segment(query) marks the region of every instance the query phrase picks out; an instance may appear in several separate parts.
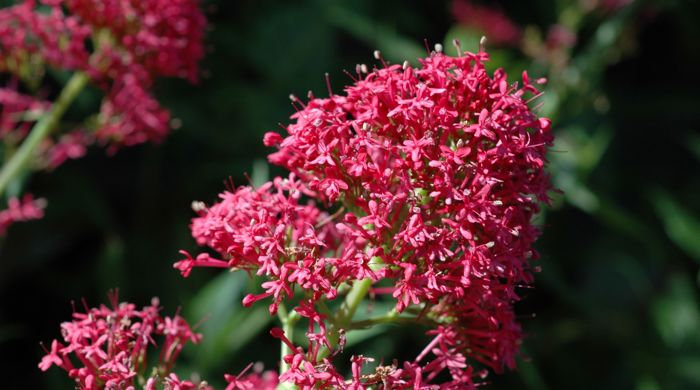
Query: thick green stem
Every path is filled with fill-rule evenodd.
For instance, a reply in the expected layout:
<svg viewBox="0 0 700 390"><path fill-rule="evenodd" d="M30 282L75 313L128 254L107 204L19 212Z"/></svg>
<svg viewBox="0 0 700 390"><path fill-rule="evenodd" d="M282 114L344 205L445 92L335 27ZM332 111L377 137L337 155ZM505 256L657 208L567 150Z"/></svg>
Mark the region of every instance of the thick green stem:
<svg viewBox="0 0 700 390"><path fill-rule="evenodd" d="M371 318L365 320L352 322L349 325L350 329L362 329L376 325L398 322L402 320L399 316L399 312L395 309L393 309L382 316ZM412 318L406 318L407 321L411 323L416 321Z"/></svg>
<svg viewBox="0 0 700 390"><path fill-rule="evenodd" d="M293 340L294 324L291 324L288 313L284 304L281 304L278 309L278 316L282 324L284 333L289 340ZM291 353L290 347L284 342L280 341L281 346L280 359L280 375L284 374L289 368L289 366L284 360L285 356Z"/></svg>
<svg viewBox="0 0 700 390"><path fill-rule="evenodd" d="M327 332L327 337L330 344L335 347L338 343L341 331L345 331L350 325L353 317L359 306L369 291L373 281L369 278L355 282L346 296L333 321ZM331 353L328 348L324 347L319 350L318 357L319 360L326 357Z"/></svg>
<svg viewBox="0 0 700 390"><path fill-rule="evenodd" d="M293 341L294 327L295 325L301 317L297 312L293 310L289 314L286 308L283 304L278 307L278 316L282 324L285 336L291 341ZM280 375L284 374L290 368L289 364L285 362L284 357L292 353L291 349L285 342L281 341L280 362ZM282 382L277 387L278 390L297 390L298 388L290 382Z"/></svg>
<svg viewBox="0 0 700 390"><path fill-rule="evenodd" d="M54 103L51 109L43 115L34 126L29 135L25 140L20 147L7 163L3 165L0 171L0 195L4 194L8 185L24 170L42 141L47 137L59 122L61 118L71 104L80 92L86 85L88 81L88 76L84 73L80 72L76 72L67 83L58 98Z"/></svg>

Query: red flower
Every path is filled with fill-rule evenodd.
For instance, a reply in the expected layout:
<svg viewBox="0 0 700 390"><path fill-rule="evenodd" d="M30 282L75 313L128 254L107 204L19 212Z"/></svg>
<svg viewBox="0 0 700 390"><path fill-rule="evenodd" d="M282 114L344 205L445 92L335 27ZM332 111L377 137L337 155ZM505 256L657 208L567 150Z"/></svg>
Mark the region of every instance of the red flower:
<svg viewBox="0 0 700 390"><path fill-rule="evenodd" d="M530 261L538 229L530 223L541 202L548 202L549 178L544 171L546 149L552 142L549 120L537 117L527 106L525 94L538 92L524 73L522 87L509 83L502 69L489 76L483 65L489 56L482 52L453 58L436 52L421 61L421 67L391 65L363 75L341 95L309 100L293 117L285 138L267 133L264 144L279 147L269 160L292 171L289 179L278 178L257 189L246 187L220 195L222 201L207 208L200 207L191 227L197 242L219 252L231 269L245 269L267 277L261 293L246 296L246 305L272 296L271 314L301 291L305 296L294 310L309 323L307 351L293 345L279 328L271 333L287 344L292 352L283 359L291 367L279 379L292 382L303 388L330 387L358 389L374 383L393 388L417 388L445 379L441 385L447 388L471 388L475 360L497 371L514 366L522 333L513 311L517 287L533 283ZM393 295L396 312L410 312L407 317L429 324L432 341L413 363L377 367L375 375L347 381L333 367L331 358L319 351L340 343L336 322L330 327L325 303L335 300L344 286L387 280L373 293ZM336 211L332 216L322 212L312 203L300 204L301 193ZM188 273L192 265L209 265L189 257L177 267ZM353 373L367 360L354 360Z"/></svg>
<svg viewBox="0 0 700 390"><path fill-rule="evenodd" d="M16 222L19 222L40 219L44 216L44 209L46 206L46 201L43 199L34 199L31 194L27 194L21 199L14 197L9 199L8 204L8 208L0 211L0 236L5 234L9 226Z"/></svg>
<svg viewBox="0 0 700 390"><path fill-rule="evenodd" d="M116 293L110 293L111 307L103 306L87 309L85 313L74 312L72 321L61 324L61 331L65 345L54 339L51 348L38 366L44 372L54 364L67 371L80 389L115 388L126 388L133 385L136 375L151 374L145 370L146 356L149 345L155 345L155 336L164 336L159 359L159 371L167 375L185 344L189 341L196 343L202 337L193 331L184 319L178 315L171 317L162 317L159 313L159 303L157 298L153 299L151 305L139 310L131 303L119 303ZM161 379L175 389L191 389L200 388L188 381L181 382L173 373ZM83 366L76 368L71 361L77 361ZM147 387L155 385L155 379L151 378Z"/></svg>

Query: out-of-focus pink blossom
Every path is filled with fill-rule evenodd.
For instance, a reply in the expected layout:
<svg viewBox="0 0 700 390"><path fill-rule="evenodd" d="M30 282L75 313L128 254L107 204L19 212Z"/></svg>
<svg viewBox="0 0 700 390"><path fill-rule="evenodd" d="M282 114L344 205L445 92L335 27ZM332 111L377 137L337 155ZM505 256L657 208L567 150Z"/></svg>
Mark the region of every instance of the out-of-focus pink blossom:
<svg viewBox="0 0 700 390"><path fill-rule="evenodd" d="M149 141L161 141L169 132L169 112L161 107L149 91L154 81L161 77L181 77L193 82L198 79L199 63L204 53L203 40L206 22L198 0L46 0L40 3L33 0L26 0L13 7L0 9L0 72L8 72L23 80L28 78L41 79L45 66L72 71L83 71L90 75L91 81L105 91L96 137L83 137L109 144L111 153L119 148ZM9 117L3 115L0 125L0 131L7 134ZM65 156L66 149L53 153L57 156ZM49 6L49 13L39 9L45 6ZM71 155L77 155L77 149L73 147ZM20 129L26 132L26 125Z"/></svg>
<svg viewBox="0 0 700 390"><path fill-rule="evenodd" d="M19 93L16 90L12 85L6 88L0 88L0 140L7 141L11 139L14 144L22 140L30 129L35 119L48 110L52 105L48 102L36 99L31 96Z"/></svg>
<svg viewBox="0 0 700 390"><path fill-rule="evenodd" d="M62 135L55 144L49 146L48 149L46 159L47 159L46 163L49 169L55 169L69 159L76 159L84 156L87 150L87 146L92 143L92 137L84 131L78 130Z"/></svg>
<svg viewBox="0 0 700 390"><path fill-rule="evenodd" d="M101 125L96 134L97 139L102 143L112 145L109 151L115 151L118 146L129 146L149 141L160 141L168 134L170 116L169 112L161 107L157 100L153 98L136 75L127 73L115 80L107 99L103 101L99 115Z"/></svg>
<svg viewBox="0 0 700 390"><path fill-rule="evenodd" d="M13 197L9 199L7 209L0 210L0 236L6 235L5 234L10 225L16 222L20 222L41 219L44 214L44 209L46 206L46 201L43 199L34 199L31 194L25 194L23 198L19 198Z"/></svg>
<svg viewBox="0 0 700 390"><path fill-rule="evenodd" d="M470 0L453 0L452 5L452 13L457 22L463 25L471 27L481 32L486 35L490 43L497 45L518 46L522 33L520 28L512 21L499 9L476 4Z"/></svg>
<svg viewBox="0 0 700 390"><path fill-rule="evenodd" d="M262 367L261 364L255 364L251 364L239 374L235 376L226 373L225 378L227 385L226 390L275 390L279 383L278 373L274 371L262 371ZM253 368L253 372L249 373L248 372L252 366Z"/></svg>
<svg viewBox="0 0 700 390"><path fill-rule="evenodd" d="M576 34L568 28L560 24L553 24L549 29L546 38L546 45L549 50L568 49L572 47L576 44L577 38Z"/></svg>

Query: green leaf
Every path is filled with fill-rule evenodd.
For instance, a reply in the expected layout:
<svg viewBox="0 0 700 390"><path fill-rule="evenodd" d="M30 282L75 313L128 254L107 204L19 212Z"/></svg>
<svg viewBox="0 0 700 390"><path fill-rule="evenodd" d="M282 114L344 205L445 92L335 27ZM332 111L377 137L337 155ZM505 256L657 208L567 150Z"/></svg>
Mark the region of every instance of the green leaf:
<svg viewBox="0 0 700 390"><path fill-rule="evenodd" d="M678 274L671 277L669 289L664 295L660 297L653 303L651 313L657 329L662 338L667 346L673 348L687 347L688 343L692 343L700 341L698 330L700 327L700 313L692 282L684 275Z"/></svg>
<svg viewBox="0 0 700 390"><path fill-rule="evenodd" d="M329 13L328 18L329 22L353 35L357 38L364 41L369 45L374 46L381 51L384 58L393 62L401 63L405 60L415 64L417 59L427 56L426 49L411 40L400 35L388 27L370 20L361 15L340 7L336 6L328 9Z"/></svg>
<svg viewBox="0 0 700 390"><path fill-rule="evenodd" d="M204 336L202 342L194 352L194 359L198 368L202 373L206 373L237 352L262 330L271 319L266 306L257 306L252 309L241 310L241 296L246 285L247 275L242 272L225 272L218 276L205 286L187 305L190 311L188 318L195 320L200 319L204 320L199 330Z"/></svg>
<svg viewBox="0 0 700 390"><path fill-rule="evenodd" d="M680 248L696 261L700 264L700 221L693 217L691 213L677 202L666 192L660 190L655 193L653 200L658 217L663 221L665 230L670 239Z"/></svg>

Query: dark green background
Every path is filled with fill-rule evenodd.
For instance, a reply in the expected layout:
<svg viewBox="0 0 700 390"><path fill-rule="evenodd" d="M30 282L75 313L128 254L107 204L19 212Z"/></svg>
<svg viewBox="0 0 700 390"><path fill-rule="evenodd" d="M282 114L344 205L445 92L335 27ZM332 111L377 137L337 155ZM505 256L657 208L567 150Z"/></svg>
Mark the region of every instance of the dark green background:
<svg viewBox="0 0 700 390"><path fill-rule="evenodd" d="M206 316L203 345L188 350L177 368L185 375L195 366L208 381L221 385L223 372L236 373L251 360L261 360L274 370L279 346L267 336L266 305L245 310L240 307L241 291L250 288L244 275L197 270L186 280L171 268L180 248L197 251L188 229L191 200L214 201L229 176L238 184L247 184L246 172L256 181L280 171L266 171L262 133L279 128L293 112L287 96L292 93L305 97L307 89L325 97L324 71L329 73L336 92L349 80L341 69L353 70L356 63L373 63L372 50L379 47L394 63L425 54L422 41L440 42L455 31L447 2L417 1L232 1L206 2L211 26L206 45L211 48L202 66L206 76L197 87L175 79L157 83L157 96L184 124L163 143L124 149L111 158L95 147L86 157L33 177L28 190L50 201L45 219L13 226L0 248L0 388L72 388L61 369L54 368L42 376L36 366L42 354L39 344L59 336L59 323L70 318L71 300L104 303L107 289L119 287L122 298L142 305L159 295L168 315L180 307L192 323ZM700 8L695 1L639 2L625 12L587 18L573 54L582 75L579 83L561 93L555 74L543 108L553 119L558 140L551 154L551 171L563 194L555 194L554 206L538 219L545 233L536 246L542 255L536 288L524 291L518 310L527 336L518 371L488 377L494 388L565 389L611 388L667 389L700 387L700 309L698 302L700 251L700 81ZM359 342L355 349L411 359L424 341L418 332L394 329ZM547 28L569 2L541 0L530 2L502 2L502 7L517 23ZM599 46L600 26L607 22L620 29L630 26L630 52L615 56ZM515 50L496 50L496 64L508 67L514 81L522 68L530 68L535 76L546 71ZM73 108L74 116L96 104L87 94ZM605 95L610 110L595 109L594 100ZM476 41L464 41L464 48L475 51Z"/></svg>

